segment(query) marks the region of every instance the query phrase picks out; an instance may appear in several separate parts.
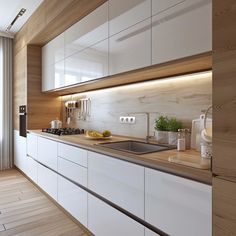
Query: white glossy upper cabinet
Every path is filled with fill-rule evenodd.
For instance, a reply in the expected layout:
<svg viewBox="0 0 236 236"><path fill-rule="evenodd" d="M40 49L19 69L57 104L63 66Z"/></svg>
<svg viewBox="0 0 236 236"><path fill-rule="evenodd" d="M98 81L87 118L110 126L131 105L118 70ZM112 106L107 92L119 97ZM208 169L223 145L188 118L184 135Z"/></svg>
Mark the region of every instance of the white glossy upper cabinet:
<svg viewBox="0 0 236 236"><path fill-rule="evenodd" d="M112 75L145 67L151 65L151 20L150 18L146 20L133 26L128 29L121 32L109 38L109 75Z"/></svg>
<svg viewBox="0 0 236 236"><path fill-rule="evenodd" d="M212 49L212 7L211 0L186 0L152 17L152 64L156 64L190 56L213 50Z"/></svg>
<svg viewBox="0 0 236 236"><path fill-rule="evenodd" d="M65 86L88 81L107 76L108 74L108 39L106 39L92 46L81 51L70 56L65 59L65 73L64 80L65 78L64 84Z"/></svg>
<svg viewBox="0 0 236 236"><path fill-rule="evenodd" d="M200 183L151 169L145 168L145 221L155 226L169 235L180 236L186 235L189 236L197 236L201 235L208 236L212 236L212 229L212 187L208 185Z"/></svg>
<svg viewBox="0 0 236 236"><path fill-rule="evenodd" d="M126 29L150 17L151 15L151 0L128 0L124 1L116 0L109 0L109 36L113 35Z"/></svg>
<svg viewBox="0 0 236 236"><path fill-rule="evenodd" d="M96 43L108 38L108 2L106 2L88 15L65 31L65 53L66 57L71 55L83 49L91 46Z"/></svg>
<svg viewBox="0 0 236 236"><path fill-rule="evenodd" d="M58 36L45 45L42 49L42 58L43 66L48 66L54 64L59 61L64 59L64 33L63 33Z"/></svg>
<svg viewBox="0 0 236 236"><path fill-rule="evenodd" d="M152 15L155 15L160 13L164 11L170 9L168 8L174 7L178 4L183 2L187 0L152 0Z"/></svg>
<svg viewBox="0 0 236 236"><path fill-rule="evenodd" d="M92 152L88 152L88 188L123 208L137 216L143 219L144 217L144 167L120 160L107 156Z"/></svg>
<svg viewBox="0 0 236 236"><path fill-rule="evenodd" d="M114 208L103 202L92 195L88 194L88 228L94 235L99 236L144 236L144 227L140 224L135 221Z"/></svg>

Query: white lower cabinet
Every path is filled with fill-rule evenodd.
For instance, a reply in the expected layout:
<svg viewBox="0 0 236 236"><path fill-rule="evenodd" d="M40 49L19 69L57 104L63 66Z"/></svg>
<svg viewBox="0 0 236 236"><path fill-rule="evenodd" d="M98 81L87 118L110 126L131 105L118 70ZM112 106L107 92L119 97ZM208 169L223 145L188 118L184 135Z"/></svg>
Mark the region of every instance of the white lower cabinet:
<svg viewBox="0 0 236 236"><path fill-rule="evenodd" d="M49 169L40 164L38 164L38 185L47 193L53 198L56 200L57 200L57 174Z"/></svg>
<svg viewBox="0 0 236 236"><path fill-rule="evenodd" d="M39 137L38 138L38 152L37 154L39 162L40 162L51 168L55 170L57 170L57 142L45 138Z"/></svg>
<svg viewBox="0 0 236 236"><path fill-rule="evenodd" d="M142 219L144 219L144 167L103 155L93 152L88 152L88 188L102 196L121 207L132 213Z"/></svg>
<svg viewBox="0 0 236 236"><path fill-rule="evenodd" d="M145 236L158 236L160 235L152 231L147 228L145 228Z"/></svg>
<svg viewBox="0 0 236 236"><path fill-rule="evenodd" d="M38 163L33 159L29 156L27 156L28 169L27 172L28 177L36 183L37 183L38 179Z"/></svg>
<svg viewBox="0 0 236 236"><path fill-rule="evenodd" d="M26 172L27 170L26 152L26 138L24 137L19 136L19 131L15 130L14 133L14 162L15 166L17 166L21 171Z"/></svg>
<svg viewBox="0 0 236 236"><path fill-rule="evenodd" d="M87 192L77 186L64 178L58 175L58 203L63 207L73 216L85 226L87 227Z"/></svg>
<svg viewBox="0 0 236 236"><path fill-rule="evenodd" d="M197 236L201 235L208 236L212 236L212 220L211 216L212 212L212 187L201 183L189 180L169 174L154 170L145 168L145 221L155 226L170 235L179 236ZM154 234L147 233L148 236L152 236Z"/></svg>
<svg viewBox="0 0 236 236"><path fill-rule="evenodd" d="M87 187L87 168L83 167L79 165L69 161L62 158L58 157L58 173L59 173L68 178L86 187Z"/></svg>
<svg viewBox="0 0 236 236"><path fill-rule="evenodd" d="M91 232L97 236L122 236L144 236L144 226L143 226L127 216L119 211L93 196L88 193L88 228Z"/></svg>

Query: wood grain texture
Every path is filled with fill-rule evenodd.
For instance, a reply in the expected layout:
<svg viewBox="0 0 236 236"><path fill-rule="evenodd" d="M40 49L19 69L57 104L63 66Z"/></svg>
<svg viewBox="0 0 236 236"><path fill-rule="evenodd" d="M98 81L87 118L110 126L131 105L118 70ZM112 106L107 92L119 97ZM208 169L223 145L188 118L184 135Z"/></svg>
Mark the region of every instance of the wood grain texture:
<svg viewBox="0 0 236 236"><path fill-rule="evenodd" d="M27 47L24 47L19 53L14 56L13 61L14 59L13 66L14 70L13 81L14 79L13 86L13 113L14 127L18 129L19 125L19 106L22 105L26 105L27 103L27 69L26 71L27 65L27 60L26 56L27 52Z"/></svg>
<svg viewBox="0 0 236 236"><path fill-rule="evenodd" d="M236 203L235 205L236 199L236 183L228 181L218 178L214 177L216 178L213 178L213 235L216 236L232 236L236 235Z"/></svg>
<svg viewBox="0 0 236 236"><path fill-rule="evenodd" d="M163 79L168 77L204 71L211 70L212 66L212 57L211 52L205 53L176 60L169 62L156 65L116 75L107 77L100 79L88 82L89 83L80 84L66 87L62 90L54 91L49 91L56 94L61 95L71 94L80 92L96 90L102 88L106 88L128 84L146 81L151 80Z"/></svg>
<svg viewBox="0 0 236 236"><path fill-rule="evenodd" d="M8 171L0 172L0 227L0 236L27 235L41 236L43 235L47 236L52 235L71 235L86 236L91 235L82 229L82 227L74 222L55 205L43 194L28 180L21 174L17 170L13 169Z"/></svg>
<svg viewBox="0 0 236 236"><path fill-rule="evenodd" d="M226 1L215 0L213 3L213 107L213 115L214 119L213 126L214 133L213 138L213 172L217 175L221 175L230 178L236 177L236 124L235 120L236 114L236 82L235 78L236 74L236 50L235 52L236 44L236 34L234 22L236 21L236 2L232 0Z"/></svg>
<svg viewBox="0 0 236 236"><path fill-rule="evenodd" d="M50 94L43 94L41 91L41 46L29 45L27 47L27 102L28 108L27 106L28 111L27 128L30 129L39 129L45 127L50 127L49 123L51 120L61 116L60 110L61 106L60 97Z"/></svg>
<svg viewBox="0 0 236 236"><path fill-rule="evenodd" d="M110 156L127 161L142 165L148 167L178 175L191 179L209 184L211 184L212 179L212 175L210 170L206 170L194 168L183 165L170 162L168 160L169 156L174 156L178 153L176 149L172 150L151 153L147 154L137 155L130 153L115 150L104 147L97 145L97 144L105 141L87 139L85 135L72 135L58 136L42 132L39 130L31 130L30 132L49 139L82 148ZM110 141L115 141L131 140L145 141L142 139L135 139L132 137L117 136L113 136ZM184 153L192 158L199 159L200 157L200 153L193 150L189 150Z"/></svg>

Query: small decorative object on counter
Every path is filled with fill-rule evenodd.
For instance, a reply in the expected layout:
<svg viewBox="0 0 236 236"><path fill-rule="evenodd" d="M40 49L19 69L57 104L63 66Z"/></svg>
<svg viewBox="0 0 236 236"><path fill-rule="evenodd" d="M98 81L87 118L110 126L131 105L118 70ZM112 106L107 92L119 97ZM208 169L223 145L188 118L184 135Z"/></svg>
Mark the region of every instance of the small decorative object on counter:
<svg viewBox="0 0 236 236"><path fill-rule="evenodd" d="M189 128L185 128L185 145L187 150L190 150L191 148L191 130Z"/></svg>
<svg viewBox="0 0 236 236"><path fill-rule="evenodd" d="M185 133L185 129L178 129L178 135L177 146L177 150L180 151L184 151L186 150L186 146L185 135L186 137Z"/></svg>
<svg viewBox="0 0 236 236"><path fill-rule="evenodd" d="M156 131L155 132L155 136L158 143L163 144L167 144L168 142L168 118L165 116L160 116L159 118L155 120L155 127L154 127Z"/></svg>
<svg viewBox="0 0 236 236"><path fill-rule="evenodd" d="M57 117L56 119L51 121L50 124L52 129L58 129L62 127L62 123Z"/></svg>
<svg viewBox="0 0 236 236"><path fill-rule="evenodd" d="M168 131L169 129L168 136L169 145L177 146L178 134L178 130L181 129L182 129L182 123L175 118L171 118L170 120L169 118L168 125Z"/></svg>
<svg viewBox="0 0 236 236"><path fill-rule="evenodd" d="M208 159L212 158L212 145L208 143L202 143L201 146L201 156L202 158L206 158Z"/></svg>

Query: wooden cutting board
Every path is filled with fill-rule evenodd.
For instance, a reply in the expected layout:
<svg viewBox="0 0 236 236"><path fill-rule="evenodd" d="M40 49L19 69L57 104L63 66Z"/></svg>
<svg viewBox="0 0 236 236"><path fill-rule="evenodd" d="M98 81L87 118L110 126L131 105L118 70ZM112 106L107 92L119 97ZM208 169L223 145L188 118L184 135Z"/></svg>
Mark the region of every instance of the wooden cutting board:
<svg viewBox="0 0 236 236"><path fill-rule="evenodd" d="M173 156L171 156L167 159L171 162L196 168L201 169L206 169L204 170L210 169L211 165L211 159L202 158L200 157L201 156L197 157L193 155L185 154L184 152L180 152Z"/></svg>

